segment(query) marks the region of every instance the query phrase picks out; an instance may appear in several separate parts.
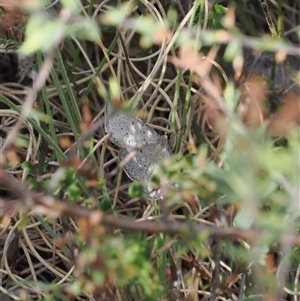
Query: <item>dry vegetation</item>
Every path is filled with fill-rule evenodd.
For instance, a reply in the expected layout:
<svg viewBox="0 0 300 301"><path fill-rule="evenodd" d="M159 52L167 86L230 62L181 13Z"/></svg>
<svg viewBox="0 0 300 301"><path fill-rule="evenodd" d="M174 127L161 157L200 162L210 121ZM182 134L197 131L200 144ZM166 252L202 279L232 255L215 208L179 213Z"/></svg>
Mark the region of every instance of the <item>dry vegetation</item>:
<svg viewBox="0 0 300 301"><path fill-rule="evenodd" d="M260 5L265 1L207 1L134 1L129 13L125 14L119 1L81 1L80 11L71 13L72 4L62 7L63 1L51 1L49 7L35 10L30 7L36 1L2 1L0 25L0 190L0 300L217 300L300 300L299 172L300 70L299 38L300 4L295 1L268 1L270 11L266 18ZM161 166L153 182L153 187L160 187L164 198L156 202L147 199L140 186L130 180L119 166L119 148L110 142L104 128L105 101L110 100L117 109L123 109L130 99L136 99L137 106L134 111L160 134L165 136L175 155ZM61 32L39 24L50 45L18 61L16 51L25 40L25 25L29 18L38 17L41 12L48 13L63 26L73 26L73 32ZM86 40L87 33L76 35L85 25L83 20L93 18L101 31L101 39ZM273 44L267 20L272 19L284 38ZM30 65L35 71L35 83L24 70ZM260 48L268 42L274 51L260 53ZM106 14L115 5L119 14ZM152 19L136 18L150 14ZM168 185L168 180L178 186ZM169 20L166 27L162 20Z"/></svg>

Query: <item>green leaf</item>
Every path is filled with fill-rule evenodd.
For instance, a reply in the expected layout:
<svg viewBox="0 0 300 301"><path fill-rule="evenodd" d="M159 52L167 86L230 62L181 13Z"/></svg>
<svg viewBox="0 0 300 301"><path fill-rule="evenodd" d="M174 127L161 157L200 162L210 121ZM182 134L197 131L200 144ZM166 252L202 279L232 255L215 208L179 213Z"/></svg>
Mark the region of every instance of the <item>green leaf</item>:
<svg viewBox="0 0 300 301"><path fill-rule="evenodd" d="M18 134L14 141L14 145L21 148L28 148L29 143L28 140L19 135Z"/></svg>
<svg viewBox="0 0 300 301"><path fill-rule="evenodd" d="M35 171L33 166L31 162L29 161L25 161L21 163L21 167L24 169L22 170L26 170L31 173L35 173L33 172Z"/></svg>
<svg viewBox="0 0 300 301"><path fill-rule="evenodd" d="M130 197L133 198L142 196L144 192L143 189L143 185L142 187L141 183L137 182L133 182L129 187L129 188L128 192Z"/></svg>
<svg viewBox="0 0 300 301"><path fill-rule="evenodd" d="M267 246L269 245L262 245L260 246L254 246L251 251L252 255L256 260L257 262L263 266L267 265L266 264L266 259L267 255L270 250L271 249Z"/></svg>
<svg viewBox="0 0 300 301"><path fill-rule="evenodd" d="M109 80L109 90L111 99L118 99L116 100L120 99L121 95L120 96L120 91L121 93L119 83L113 78L111 77Z"/></svg>
<svg viewBox="0 0 300 301"><path fill-rule="evenodd" d="M211 28L218 29L224 28L223 23L222 25L223 18L226 12L227 12L227 8L221 5L217 5L219 4L213 6L213 10L212 11L209 15L209 24Z"/></svg>
<svg viewBox="0 0 300 301"><path fill-rule="evenodd" d="M5 13L4 12L2 8L0 6L0 19L2 19Z"/></svg>
<svg viewBox="0 0 300 301"><path fill-rule="evenodd" d="M23 44L20 49L21 53L25 55L29 55L40 50L46 52L61 40L65 34L66 30L66 26L61 20L57 19L53 20L49 20L48 15L44 14L37 14L31 16L26 27L26 38Z"/></svg>
<svg viewBox="0 0 300 301"><path fill-rule="evenodd" d="M20 214L18 228L19 230L23 230L27 225L29 220L29 216L28 212L23 212Z"/></svg>
<svg viewBox="0 0 300 301"><path fill-rule="evenodd" d="M228 9L225 7L219 4L217 4L213 6L213 10L217 13L220 14L224 14L226 13Z"/></svg>
<svg viewBox="0 0 300 301"><path fill-rule="evenodd" d="M230 81L226 86L224 92L224 96L226 103L227 106L230 111L233 112L238 102L239 98L240 95L237 92L234 86L234 83Z"/></svg>
<svg viewBox="0 0 300 301"><path fill-rule="evenodd" d="M99 39L100 35L100 31L95 21L87 18L82 18L81 20L80 18L80 23L76 23L69 25L67 29L67 33L68 35L72 35L78 38L79 39L83 39L92 41L96 41Z"/></svg>
<svg viewBox="0 0 300 301"><path fill-rule="evenodd" d="M178 14L177 11L172 8L168 10L167 14L167 18L170 24L175 24L178 18Z"/></svg>
<svg viewBox="0 0 300 301"><path fill-rule="evenodd" d="M34 109L29 113L29 117L34 119L37 120L47 123L48 123L51 117L48 115L44 113L37 110L34 110Z"/></svg>
<svg viewBox="0 0 300 301"><path fill-rule="evenodd" d="M118 6L118 8L114 8L105 13L105 15L101 16L101 23L105 24L106 25L117 25L125 21L126 17L129 15L132 10L132 6L127 3L126 3Z"/></svg>
<svg viewBox="0 0 300 301"><path fill-rule="evenodd" d="M247 207L249 206L245 206L238 212L235 218L235 224L238 228L245 229L250 229L254 222L255 218L255 212L251 212L250 208Z"/></svg>
<svg viewBox="0 0 300 301"><path fill-rule="evenodd" d="M230 43L229 43L224 54L224 59L228 62L230 62L238 56L243 56L241 43L234 41Z"/></svg>
<svg viewBox="0 0 300 301"><path fill-rule="evenodd" d="M75 202L76 201L80 199L82 194L82 191L79 186L75 183L71 184L68 188L67 187L66 194L70 200L71 201Z"/></svg>
<svg viewBox="0 0 300 301"><path fill-rule="evenodd" d="M112 212L112 205L113 201L109 198L104 196L101 200L100 204L99 209L106 212Z"/></svg>
<svg viewBox="0 0 300 301"><path fill-rule="evenodd" d="M72 14L78 14L80 13L81 5L80 1L76 0L62 0L60 1L64 8L68 9Z"/></svg>
<svg viewBox="0 0 300 301"><path fill-rule="evenodd" d="M49 1L47 0L33 0L29 1L22 1L22 7L24 10L32 12L32 11L36 11L44 9L46 5L49 5Z"/></svg>

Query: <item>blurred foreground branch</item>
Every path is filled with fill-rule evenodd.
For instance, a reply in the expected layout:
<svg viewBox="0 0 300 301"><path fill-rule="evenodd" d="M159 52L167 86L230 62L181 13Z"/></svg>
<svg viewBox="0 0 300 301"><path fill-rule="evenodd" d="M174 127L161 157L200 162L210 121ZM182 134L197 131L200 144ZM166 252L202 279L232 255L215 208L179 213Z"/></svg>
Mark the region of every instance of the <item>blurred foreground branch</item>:
<svg viewBox="0 0 300 301"><path fill-rule="evenodd" d="M203 234L212 238L237 240L242 239L253 242L267 235L272 235L266 231L256 230L251 229L245 230L232 227L224 228L219 228L196 224L177 222L148 221L138 222L120 216L110 215L98 210L90 211L74 205L70 205L56 199L49 195L41 193L35 193L27 189L25 185L17 180L10 174L0 169L0 182L2 187L7 189L13 193L20 201L2 201L2 205L0 218L6 214L11 214L23 210L32 211L37 213L55 217L66 215L75 219L84 219L95 226L101 224L105 227L111 227L118 228L124 231L152 233L161 233L178 234L187 237L195 237L195 234ZM300 245L300 234L291 231L285 235L285 242L291 244Z"/></svg>

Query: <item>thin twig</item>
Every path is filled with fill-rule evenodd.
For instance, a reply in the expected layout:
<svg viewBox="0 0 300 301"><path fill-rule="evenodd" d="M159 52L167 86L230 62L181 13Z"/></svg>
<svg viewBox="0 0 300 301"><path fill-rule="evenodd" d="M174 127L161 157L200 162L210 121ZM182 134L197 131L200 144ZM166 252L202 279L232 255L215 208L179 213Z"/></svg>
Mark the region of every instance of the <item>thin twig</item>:
<svg viewBox="0 0 300 301"><path fill-rule="evenodd" d="M84 219L95 222L96 217L99 224L109 228L118 228L124 231L135 232L154 233L152 234L164 233L175 234L184 236L188 238L194 238L196 233L200 233L205 234L209 237L214 238L236 240L241 239L253 242L268 234L268 232L254 229L245 230L232 227L224 228L211 227L199 224L195 224L179 222L166 222L143 221L139 222L120 216L106 214L99 210L89 211L80 207L64 203L49 195L35 193L31 191L22 183L16 180L6 171L0 169L0 182L3 188L10 190L18 197L20 202L15 202L15 208L18 210L34 210L44 214L51 215L55 217L59 216L66 215L75 219ZM300 245L300 235L295 232L285 233L285 242L292 245ZM2 210L1 214L5 214L5 210Z"/></svg>
<svg viewBox="0 0 300 301"><path fill-rule="evenodd" d="M136 76L136 73L133 71L129 57L124 40L122 36L121 30L118 27L117 29L118 35L122 46L125 58L125 61L127 65L133 80L136 86L137 91L139 88L138 80Z"/></svg>

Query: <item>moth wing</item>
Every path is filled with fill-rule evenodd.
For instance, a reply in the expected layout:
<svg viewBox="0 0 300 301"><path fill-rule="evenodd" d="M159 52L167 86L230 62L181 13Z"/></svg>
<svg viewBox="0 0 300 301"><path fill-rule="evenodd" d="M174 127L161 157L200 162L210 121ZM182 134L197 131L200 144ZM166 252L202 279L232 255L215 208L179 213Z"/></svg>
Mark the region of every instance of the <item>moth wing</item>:
<svg viewBox="0 0 300 301"><path fill-rule="evenodd" d="M110 140L118 146L123 147L135 147L141 144L143 145L148 144L155 143L160 137L157 132L148 125L141 120L137 118L133 117L122 112L115 112L117 113L110 114L106 116L105 129L106 133L111 134Z"/></svg>

